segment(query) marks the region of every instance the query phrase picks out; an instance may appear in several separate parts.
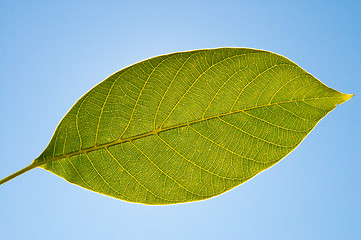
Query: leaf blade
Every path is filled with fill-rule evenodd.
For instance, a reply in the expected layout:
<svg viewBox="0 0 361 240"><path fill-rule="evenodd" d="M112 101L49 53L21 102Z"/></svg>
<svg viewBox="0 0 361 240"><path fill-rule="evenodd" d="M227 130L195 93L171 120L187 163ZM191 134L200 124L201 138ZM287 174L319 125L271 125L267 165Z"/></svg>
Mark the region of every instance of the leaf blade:
<svg viewBox="0 0 361 240"><path fill-rule="evenodd" d="M159 56L133 65L114 74L92 89L79 100L60 123L49 145L35 163L45 162L43 167L71 182L91 190L128 201L150 204L166 204L202 200L222 193L240 184L276 163L299 145L320 119L339 104L349 99L351 95L342 94L326 86L292 62L281 56L264 51L249 49L223 48L224 49L201 50Z"/></svg>

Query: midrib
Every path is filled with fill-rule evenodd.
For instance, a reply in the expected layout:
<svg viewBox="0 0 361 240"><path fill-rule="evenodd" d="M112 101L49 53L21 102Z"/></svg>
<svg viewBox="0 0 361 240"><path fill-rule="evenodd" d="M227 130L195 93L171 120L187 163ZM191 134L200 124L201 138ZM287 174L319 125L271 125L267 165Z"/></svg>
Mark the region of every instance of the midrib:
<svg viewBox="0 0 361 240"><path fill-rule="evenodd" d="M97 145L93 147L88 148L65 154L54 157L49 158L35 163L38 166L45 164L49 162L56 161L65 158L87 153L112 146L126 142L128 142L149 136L153 135L169 130L182 127L196 123L209 120L220 117L242 112L253 109L265 107L280 104L296 102L307 100L320 100L332 98L332 99L345 98L341 96L339 97L327 97L317 98L299 99L286 101L267 104L257 106L244 109L231 112L224 113L222 114L200 119L185 123L161 129L156 130L124 139L118 139L114 141L108 143ZM34 165L34 162L40 158L36 158L33 163Z"/></svg>

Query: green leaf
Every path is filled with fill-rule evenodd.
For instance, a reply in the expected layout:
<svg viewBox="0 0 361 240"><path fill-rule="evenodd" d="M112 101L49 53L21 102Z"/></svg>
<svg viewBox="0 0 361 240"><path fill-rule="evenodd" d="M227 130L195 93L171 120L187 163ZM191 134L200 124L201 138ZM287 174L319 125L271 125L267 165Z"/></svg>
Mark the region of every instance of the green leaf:
<svg viewBox="0 0 361 240"><path fill-rule="evenodd" d="M127 201L148 204L170 204L200 200L221 194L248 180L279 161L297 147L306 136L322 118L336 106L350 99L352 95L344 94L327 87L311 75L286 58L266 51L240 48L221 48L177 53L152 58L126 68L114 74L99 84L83 96L66 115L57 128L47 148L33 163L73 183L90 190Z"/></svg>

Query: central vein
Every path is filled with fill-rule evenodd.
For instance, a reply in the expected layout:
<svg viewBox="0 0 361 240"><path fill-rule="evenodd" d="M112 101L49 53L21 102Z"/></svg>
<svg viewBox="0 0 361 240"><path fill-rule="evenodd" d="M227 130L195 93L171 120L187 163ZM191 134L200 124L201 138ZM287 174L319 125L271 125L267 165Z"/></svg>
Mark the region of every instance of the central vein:
<svg viewBox="0 0 361 240"><path fill-rule="evenodd" d="M336 97L324 97L322 98L299 99L280 102L274 103L261 105L247 108L240 110L225 113L209 117L203 118L185 123L180 124L173 126L168 127L155 130L142 134L130 137L123 139L118 139L114 141L103 144L96 145L92 147L61 155L38 161L38 164L41 165L54 161L73 156L82 154L101 149L104 149L108 147L123 143L128 142L149 136L158 134L158 133L186 126L197 123L229 115L247 111L248 110L265 107L278 104L297 102L307 100L318 100L328 98L338 98ZM38 160L37 158L34 162Z"/></svg>

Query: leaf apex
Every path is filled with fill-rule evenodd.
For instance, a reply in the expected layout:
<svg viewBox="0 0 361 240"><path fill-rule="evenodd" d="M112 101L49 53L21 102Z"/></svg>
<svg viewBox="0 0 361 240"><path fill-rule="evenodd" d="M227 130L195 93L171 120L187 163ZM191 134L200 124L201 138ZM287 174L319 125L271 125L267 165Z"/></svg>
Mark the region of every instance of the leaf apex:
<svg viewBox="0 0 361 240"><path fill-rule="evenodd" d="M343 98L344 102L345 102L351 99L355 94L343 94Z"/></svg>

